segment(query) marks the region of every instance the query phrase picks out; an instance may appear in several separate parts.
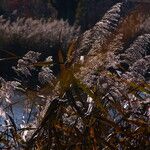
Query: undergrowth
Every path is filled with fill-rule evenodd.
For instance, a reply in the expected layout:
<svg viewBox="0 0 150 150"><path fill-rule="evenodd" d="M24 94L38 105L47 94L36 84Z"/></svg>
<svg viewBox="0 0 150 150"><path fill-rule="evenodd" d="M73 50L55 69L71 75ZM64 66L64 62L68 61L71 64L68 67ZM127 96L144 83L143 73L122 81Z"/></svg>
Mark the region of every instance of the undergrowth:
<svg viewBox="0 0 150 150"><path fill-rule="evenodd" d="M120 15L125 3L118 3L109 10L102 19L91 29L87 31L77 38L76 35L72 40L67 37L63 38L71 40L68 49L67 54L64 58L62 47L58 44L60 46L57 54L60 71L58 76L54 76L52 67L55 63L50 55L46 59L41 61L42 53L33 51L28 51L23 57L18 59L17 65L12 67L18 76L24 77L19 80L10 81L0 78L1 82L0 97L1 103L0 114L3 119L3 123L0 130L0 149L55 150L99 150L120 149L118 150L131 149L148 150L150 145L150 131L149 127L150 111L150 85L149 79L150 59L149 54L150 36L150 32L148 27L149 23L149 12L145 12L144 6L138 6L125 17ZM21 101L21 98L14 103L14 95L22 95L24 100L24 115L20 123L15 120L13 108L16 104ZM37 78L38 82L34 89L24 86L25 80L31 76ZM42 23L42 21L38 21L40 28L45 27L46 23ZM57 39L61 40L61 35L57 35ZM10 25L9 29L13 29L14 25ZM53 37L47 40L54 41ZM45 34L42 29L40 34ZM38 34L41 40L42 35ZM69 35L71 33L67 30ZM128 42L129 38L131 42Z"/></svg>

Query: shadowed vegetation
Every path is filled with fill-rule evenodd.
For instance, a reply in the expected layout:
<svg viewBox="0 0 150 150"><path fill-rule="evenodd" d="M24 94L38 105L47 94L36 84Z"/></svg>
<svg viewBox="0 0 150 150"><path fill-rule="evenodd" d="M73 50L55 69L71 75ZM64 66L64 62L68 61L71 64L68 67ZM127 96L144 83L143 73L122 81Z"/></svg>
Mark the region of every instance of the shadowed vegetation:
<svg viewBox="0 0 150 150"><path fill-rule="evenodd" d="M11 23L2 18L0 30L6 34L1 34L2 44L9 45L8 38L13 43L18 42L30 47L30 51L26 51L23 57L18 56L10 51L4 51L9 55L18 59L12 68L17 75L13 82L0 78L1 83L0 96L1 103L0 114L3 119L3 124L0 131L0 149L51 150L109 150L120 149L118 150L131 149L148 150L150 145L150 131L149 127L150 113L150 33L149 24L150 26L150 13L148 4L137 4L132 7L130 3L122 2L116 4L107 11L100 21L99 21L92 27L81 34L79 34L78 28L70 26L67 22L63 21L50 20L19 19L17 22ZM24 104L25 113L19 126L14 116L14 107L16 102L13 101L14 97L18 93L24 97ZM57 58L57 62L50 56L43 53L49 49L49 44L56 52ZM29 82L32 82L31 77L37 80L35 84L34 88L28 86ZM56 63L59 68L59 72L56 76L53 68ZM31 28L30 32L26 27ZM39 51L42 47L44 51Z"/></svg>

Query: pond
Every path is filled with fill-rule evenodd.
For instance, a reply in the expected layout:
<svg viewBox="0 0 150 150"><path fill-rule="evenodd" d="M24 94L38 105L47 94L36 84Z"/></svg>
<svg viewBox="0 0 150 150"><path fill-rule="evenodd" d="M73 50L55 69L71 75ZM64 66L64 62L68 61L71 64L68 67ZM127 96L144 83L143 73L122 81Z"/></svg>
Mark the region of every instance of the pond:
<svg viewBox="0 0 150 150"><path fill-rule="evenodd" d="M0 117L0 130L2 130L4 125L6 124L6 121L8 121L10 116L12 118L15 124L19 129L21 125L33 122L35 119L37 112L37 108L36 110L35 105L31 104L29 104L28 105L26 96L19 92L15 92L15 96L11 98L13 99L12 100L11 104L8 105L4 108L3 109L4 113L5 112L7 113L5 114L1 112ZM2 108L2 105L1 106Z"/></svg>

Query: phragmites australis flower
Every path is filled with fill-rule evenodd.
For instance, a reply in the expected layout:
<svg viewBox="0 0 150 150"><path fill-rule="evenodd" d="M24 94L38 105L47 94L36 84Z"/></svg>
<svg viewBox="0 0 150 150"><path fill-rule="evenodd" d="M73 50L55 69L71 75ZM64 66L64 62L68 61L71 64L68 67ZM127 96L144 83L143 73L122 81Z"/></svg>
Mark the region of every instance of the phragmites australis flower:
<svg viewBox="0 0 150 150"><path fill-rule="evenodd" d="M34 64L35 63L37 63L37 59L38 61L40 54L41 56L41 53L32 51L29 51L23 58L18 60L18 62L17 67L13 67L13 69L17 72L19 72L23 74L27 77L27 76L31 76L31 71L35 69Z"/></svg>

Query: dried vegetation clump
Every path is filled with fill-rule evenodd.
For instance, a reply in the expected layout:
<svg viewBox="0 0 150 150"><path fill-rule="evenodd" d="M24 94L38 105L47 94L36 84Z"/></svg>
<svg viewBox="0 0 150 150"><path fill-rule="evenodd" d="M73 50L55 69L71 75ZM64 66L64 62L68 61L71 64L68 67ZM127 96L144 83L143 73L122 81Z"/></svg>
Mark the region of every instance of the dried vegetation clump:
<svg viewBox="0 0 150 150"><path fill-rule="evenodd" d="M31 61L25 58L31 53L35 55L35 52L29 52L20 60L27 61L27 66L19 65L20 61L18 61L17 70L28 70L26 75L31 75L28 71L40 67L41 74L37 69L38 76L44 85L38 85L37 91L32 91L28 89L24 89L27 97L32 100L37 98L42 101L44 101L44 105L41 105L38 112L34 124L30 124L29 130L16 127L12 119L8 118L11 122L11 128L5 128L5 132L1 133L2 147L6 148L35 149L51 150L69 149L73 150L80 149L90 150L105 149L141 149L148 150L150 143L149 139L150 135L149 127L150 111L150 65L149 55L150 49L150 33L148 28L150 11L144 11L148 7L144 5L137 5L125 15L122 15L123 8L129 3L118 3L110 9L101 20L91 29L82 34L79 38L74 40L69 48L66 62L60 49L58 56L60 68L60 75L55 78L50 70L52 61L38 62L37 60ZM24 137L19 131L24 129L26 132ZM7 83L2 78L1 91L4 87L3 82ZM8 139L12 139L12 143L10 144ZM146 23L146 26L142 25ZM27 67L28 65L33 67Z"/></svg>
<svg viewBox="0 0 150 150"><path fill-rule="evenodd" d="M70 26L68 22L67 21L50 19L46 20L42 19L38 20L39 19L26 18L28 19L22 18L18 18L16 21L12 22L9 20L4 19L2 15L0 18L0 29L1 47L5 49L6 50L12 51L12 44L14 48L19 48L27 51L28 50L49 51L53 48L54 49L59 47L63 49L65 51L68 47L70 43L74 38L78 36L79 32L80 29L74 26Z"/></svg>

